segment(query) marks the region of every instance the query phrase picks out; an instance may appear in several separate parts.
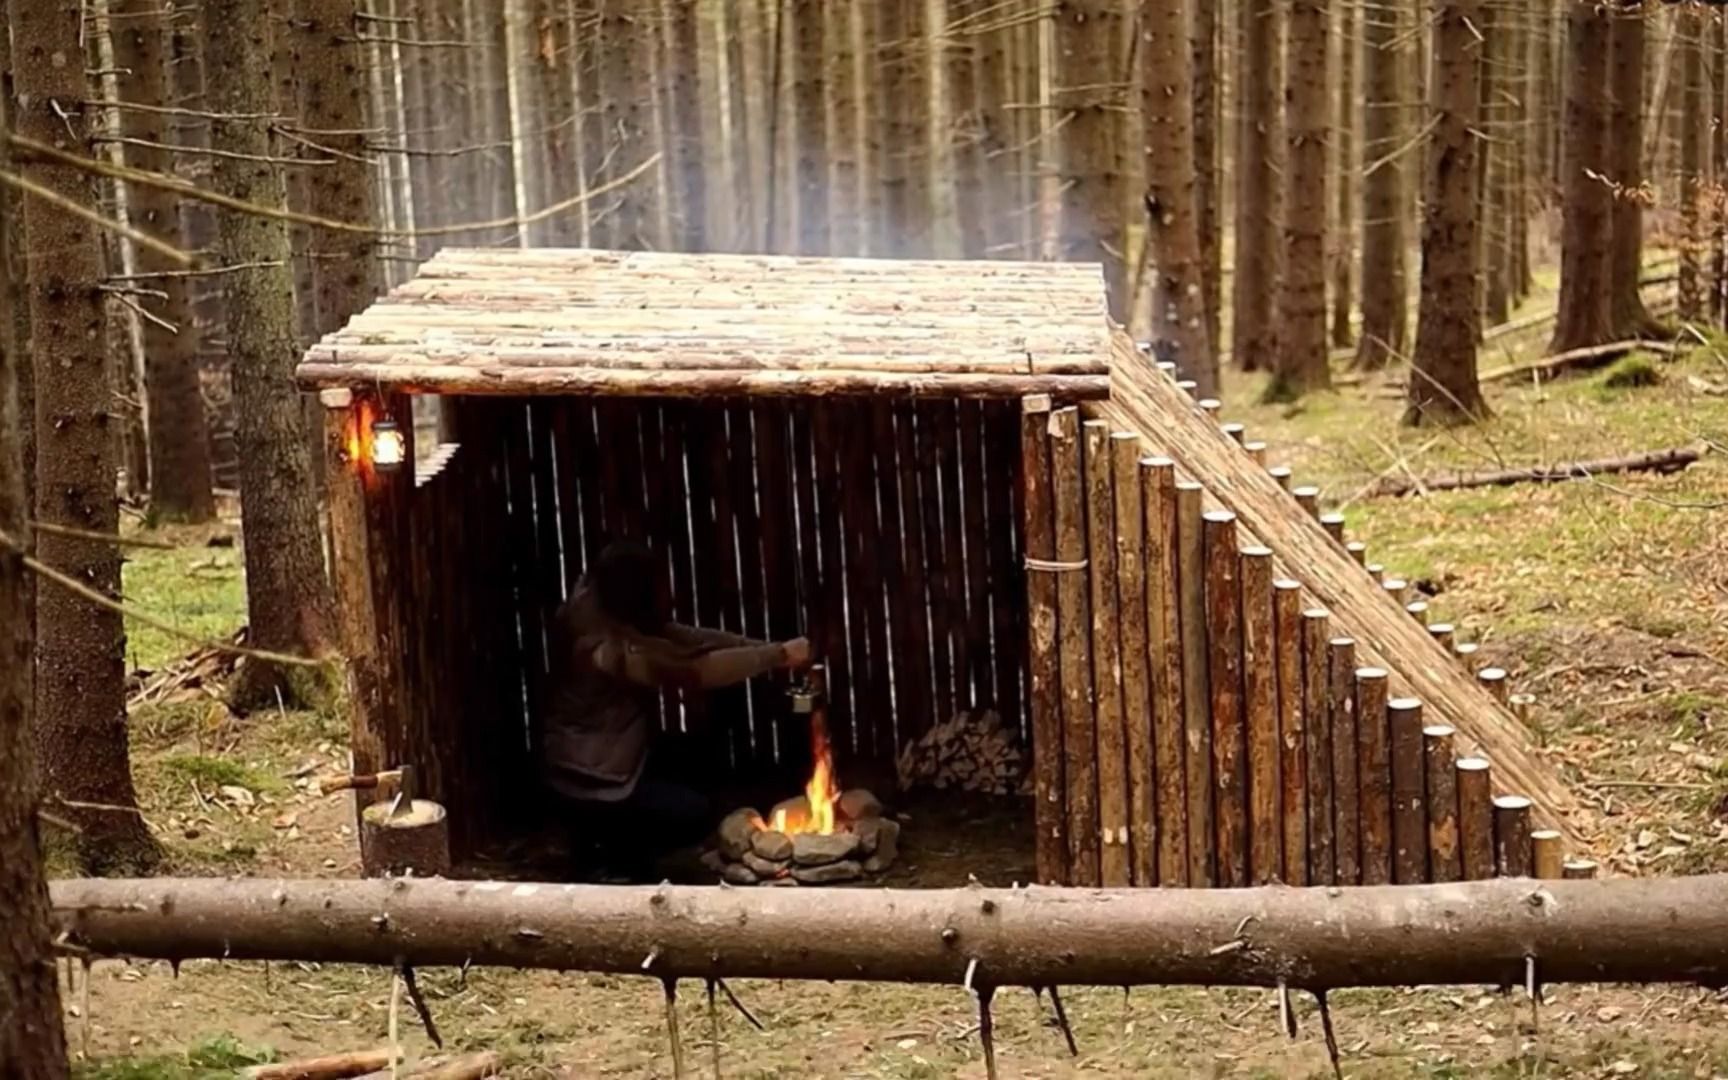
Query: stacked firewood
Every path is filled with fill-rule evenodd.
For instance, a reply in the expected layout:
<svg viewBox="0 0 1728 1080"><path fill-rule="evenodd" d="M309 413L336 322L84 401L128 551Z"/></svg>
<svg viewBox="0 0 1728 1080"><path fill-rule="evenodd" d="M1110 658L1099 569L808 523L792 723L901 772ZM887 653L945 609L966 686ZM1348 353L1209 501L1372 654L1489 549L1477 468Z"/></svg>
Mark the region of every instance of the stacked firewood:
<svg viewBox="0 0 1728 1080"><path fill-rule="evenodd" d="M919 786L1001 795L1025 792L1029 781L1025 756L1016 733L1007 728L994 710L962 711L948 720L937 724L903 747L896 762L901 789L908 791Z"/></svg>

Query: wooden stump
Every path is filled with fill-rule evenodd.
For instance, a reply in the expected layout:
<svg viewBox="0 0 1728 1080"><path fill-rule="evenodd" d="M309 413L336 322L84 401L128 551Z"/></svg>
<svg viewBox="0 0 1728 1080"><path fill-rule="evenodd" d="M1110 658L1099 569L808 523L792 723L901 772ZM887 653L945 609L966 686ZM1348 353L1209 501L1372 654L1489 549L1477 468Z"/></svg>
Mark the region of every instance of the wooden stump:
<svg viewBox="0 0 1728 1080"><path fill-rule="evenodd" d="M367 876L401 875L408 874L418 877L448 876L451 868L448 819L444 806L431 800L413 799L395 817L390 813L397 801L375 803L364 810L361 816L361 844L363 873Z"/></svg>

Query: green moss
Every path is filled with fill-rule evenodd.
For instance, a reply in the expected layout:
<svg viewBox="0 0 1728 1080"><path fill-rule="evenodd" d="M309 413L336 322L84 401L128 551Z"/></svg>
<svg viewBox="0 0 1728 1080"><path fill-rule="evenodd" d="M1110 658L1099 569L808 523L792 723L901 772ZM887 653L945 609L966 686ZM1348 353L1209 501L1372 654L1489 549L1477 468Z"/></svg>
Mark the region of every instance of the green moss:
<svg viewBox="0 0 1728 1080"><path fill-rule="evenodd" d="M237 762L209 755L179 754L162 759L159 766L171 776L198 783L203 786L235 786L254 791L264 791L279 786L274 780Z"/></svg>
<svg viewBox="0 0 1728 1080"><path fill-rule="evenodd" d="M234 1075L235 1071L250 1066L277 1061L276 1052L268 1047L249 1047L232 1035L223 1033L206 1037L193 1044L181 1055L117 1058L74 1065L72 1073L75 1080L213 1080Z"/></svg>
<svg viewBox="0 0 1728 1080"><path fill-rule="evenodd" d="M1607 390L1625 390L1656 386L1663 382L1663 376L1650 355L1642 352L1633 352L1615 363L1600 379L1600 385Z"/></svg>

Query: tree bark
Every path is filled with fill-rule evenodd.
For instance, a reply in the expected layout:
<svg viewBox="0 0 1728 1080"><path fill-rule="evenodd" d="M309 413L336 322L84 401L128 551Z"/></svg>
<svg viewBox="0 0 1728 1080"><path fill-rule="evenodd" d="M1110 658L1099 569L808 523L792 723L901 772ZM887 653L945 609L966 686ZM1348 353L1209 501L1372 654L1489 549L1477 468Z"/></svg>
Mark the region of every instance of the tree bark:
<svg viewBox="0 0 1728 1080"><path fill-rule="evenodd" d="M1066 261L1103 264L1112 318L1126 325L1128 307L1127 286L1122 258L1124 173L1118 118L1122 103L1117 43L1123 40L1124 7L1118 0L1059 0L1054 4L1056 25L1055 104L1059 118L1067 121L1060 135L1062 160L1061 258Z"/></svg>
<svg viewBox="0 0 1728 1080"><path fill-rule="evenodd" d="M1506 97L1517 91L1510 87L1510 74L1520 66L1509 48L1516 31L1507 21L1508 12L1498 10L1495 3L1484 8L1481 51L1480 124L1489 137L1479 142L1479 172L1482 178L1481 210L1478 220L1482 304L1480 310L1479 329L1505 322L1510 314L1510 284L1507 274L1510 253L1509 240L1510 158L1517 146Z"/></svg>
<svg viewBox="0 0 1728 1080"><path fill-rule="evenodd" d="M223 214L219 220L219 254L223 265L250 267L225 277L227 336L234 367L250 643L255 647L299 655L318 655L332 644L310 436L293 372L297 357L289 232L286 223L249 215ZM265 0L237 0L222 18L209 20L206 32L206 69L211 73L211 110L239 115L262 115L271 112L269 20ZM284 206L287 192L281 171L258 158L276 155L267 121L214 124L212 148L254 159L216 158L212 185L222 194L267 206ZM244 709L276 703L278 690L287 701L318 705L324 688L311 683L306 671L247 660L230 690L234 704Z"/></svg>
<svg viewBox="0 0 1728 1080"><path fill-rule="evenodd" d="M1416 350L1407 392L1406 424L1470 422L1488 413L1477 379L1477 277L1473 251L1477 222L1472 195L1478 141L1471 128L1477 123L1478 71L1475 55L1483 0L1450 0L1437 4L1433 33L1434 64L1433 127L1422 250L1422 279Z"/></svg>
<svg viewBox="0 0 1728 1080"><path fill-rule="evenodd" d="M1273 369L1278 351L1277 300L1281 269L1282 179L1284 156L1281 98L1283 64L1281 45L1282 5L1275 0L1242 0L1243 40L1238 86L1239 135L1236 159L1236 200L1232 285L1232 355L1241 371Z"/></svg>
<svg viewBox="0 0 1728 1080"><path fill-rule="evenodd" d="M793 105L796 146L795 159L797 224L797 252L807 255L823 255L829 253L829 146L826 126L827 90L826 85L824 0L796 0L790 8L794 44L793 79Z"/></svg>
<svg viewBox="0 0 1728 1080"><path fill-rule="evenodd" d="M36 431L38 435L36 520L99 533L117 532L116 449L108 365L103 346L103 304L97 286L103 272L100 249L93 227L33 198L24 204L24 222L30 239L27 270L34 340ZM119 615L55 587L37 595L36 732L47 796L114 808L78 811L80 860L95 873L153 866L160 852L138 813L129 765L123 689L124 629ZM63 119L54 105L86 98L80 10L52 0L12 0L20 133L63 149L82 149L83 129L77 113ZM120 558L114 545L53 533L40 533L36 545L37 558L108 596L120 594ZM86 176L71 167L33 163L26 170L30 179L63 197L88 206L93 196Z"/></svg>
<svg viewBox="0 0 1728 1080"><path fill-rule="evenodd" d="M1612 236L1613 196L1602 179L1609 173L1608 138L1609 13L1587 3L1570 3L1566 11L1567 53L1561 176L1563 215L1560 286L1555 331L1547 352L1560 353L1615 340L1610 308L1610 244L1603 241Z"/></svg>
<svg viewBox="0 0 1728 1080"><path fill-rule="evenodd" d="M1200 397L1216 397L1218 392L1218 360L1208 333L1204 260L1199 239L1194 124L1194 96L1188 66L1189 39L1185 0L1146 0L1141 8L1142 111L1147 189L1144 197L1154 271L1152 337L1154 355L1161 361L1175 362L1183 377L1195 380Z"/></svg>
<svg viewBox="0 0 1728 1080"><path fill-rule="evenodd" d="M1222 253L1221 224L1223 192L1220 180L1219 141L1222 87L1219 77L1219 5L1212 3L1183 3L1191 18L1196 222L1200 254L1202 287L1206 324L1206 339L1210 346L1214 372L1222 345Z"/></svg>
<svg viewBox="0 0 1728 1080"><path fill-rule="evenodd" d="M1354 366L1365 371L1379 370L1404 357L1408 320L1407 305L1405 216L1409 152L1404 150L1405 71L1407 46L1399 43L1405 24L1396 5L1378 5L1364 11L1364 141L1362 274L1362 326Z"/></svg>
<svg viewBox="0 0 1728 1080"><path fill-rule="evenodd" d="M146 319L143 324L148 430L150 505L154 515L167 520L201 523L215 518L208 425L200 384L197 345L187 279L170 277L149 283L168 294L153 311L180 332ZM121 70L122 97L150 106L168 103L167 57L171 54L166 9L156 0L116 0L110 8L115 64ZM177 201L173 194L148 185L133 185L128 189L131 223L148 232L177 243L180 235ZM159 113L121 109L122 133L127 138L161 144L172 143L167 117ZM167 150L131 144L125 147L126 164L141 169L172 174L175 163ZM155 273L174 269L173 263L151 249L139 247L136 258L138 273Z"/></svg>
<svg viewBox="0 0 1728 1080"><path fill-rule="evenodd" d="M680 212L677 237L679 250L694 252L709 250L709 227L707 217L708 192L704 156L704 104L702 98L702 71L699 41L701 17L700 0L666 0L670 39L669 60L671 127L674 139L669 169ZM580 26L571 30L573 38L582 36Z"/></svg>
<svg viewBox="0 0 1728 1080"><path fill-rule="evenodd" d="M1704 133L1710 125L1710 104L1704 77L1702 40L1707 24L1698 11L1689 7L1678 10L1675 31L1680 37L1683 96L1680 117L1680 185L1681 213L1678 315L1683 321L1700 322L1707 318L1707 257L1710 243L1705 229L1708 173L1704 157Z"/></svg>
<svg viewBox="0 0 1728 1080"><path fill-rule="evenodd" d="M1359 165L1356 135L1357 118L1356 97L1359 91L1357 75L1362 45L1358 30L1359 20L1358 6L1352 2L1334 6L1339 65L1338 80L1335 88L1336 120L1333 142L1336 152L1335 220L1331 238L1331 348L1336 349L1350 348L1355 340L1351 319L1353 308L1353 268L1354 214L1356 202L1355 178Z"/></svg>
<svg viewBox="0 0 1728 1080"><path fill-rule="evenodd" d="M1285 161L1284 267L1281 277L1282 328L1273 358L1273 376L1264 396L1270 401L1290 400L1330 386L1326 316L1326 166L1329 112L1327 70L1328 0L1294 0L1289 7L1288 152Z"/></svg>
<svg viewBox="0 0 1728 1080"><path fill-rule="evenodd" d="M1611 319L1616 336L1661 336L1662 329L1645 308L1639 288L1643 237L1643 200L1644 88L1646 61L1645 5L1635 1L1622 3L1619 11L1611 17L1612 91L1612 115L1608 141L1610 176L1617 188L1612 207L1612 236L1610 254Z"/></svg>
<svg viewBox="0 0 1728 1080"><path fill-rule="evenodd" d="M66 880L50 884L57 925L93 953L155 958L269 959L425 967L467 964L689 978L781 978L958 984L972 965L973 985L1282 985L1314 989L1421 984L1521 984L1532 956L1541 982L1718 982L1728 975L1728 874L1686 878L1535 882L1515 880L1355 888L1077 891L1049 888L920 890L795 890L533 885L444 881Z"/></svg>
<svg viewBox="0 0 1728 1080"><path fill-rule="evenodd" d="M0 538L0 923L8 928L0 948L0 1059L25 1080L57 1080L67 1075L67 1061L37 815L38 788L32 734L34 676L32 603L22 553ZM13 254L22 241L16 216L0 212L0 533L20 544L27 535L28 505L18 393L19 372L29 364L15 335ZM5 137L10 131L11 95L0 93L0 171L12 168ZM0 4L0 36L6 36L5 6Z"/></svg>

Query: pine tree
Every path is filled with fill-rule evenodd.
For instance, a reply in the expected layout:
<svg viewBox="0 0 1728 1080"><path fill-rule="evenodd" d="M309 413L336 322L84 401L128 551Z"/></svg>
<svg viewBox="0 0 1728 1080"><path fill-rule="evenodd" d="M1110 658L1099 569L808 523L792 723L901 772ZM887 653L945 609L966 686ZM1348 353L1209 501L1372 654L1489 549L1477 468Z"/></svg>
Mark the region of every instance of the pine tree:
<svg viewBox="0 0 1728 1080"><path fill-rule="evenodd" d="M1330 386L1326 316L1326 187L1328 120L1327 46L1328 0L1293 0L1289 9L1288 152L1285 158L1284 258L1281 294L1281 328L1266 397L1270 400L1287 400Z"/></svg>
<svg viewBox="0 0 1728 1080"><path fill-rule="evenodd" d="M1704 73L1702 38L1706 25L1695 10L1688 8L1677 12L1683 98L1680 115L1680 176L1681 222L1678 314L1683 321L1700 322L1707 317L1705 257L1707 252L1705 200L1708 196L1705 186L1708 177L1704 165L1704 132L1709 123L1710 105Z"/></svg>
<svg viewBox="0 0 1728 1080"><path fill-rule="evenodd" d="M1222 128L1222 85L1219 75L1219 4L1185 0L1191 19L1196 219L1202 267L1202 288L1207 320L1207 339L1213 352L1213 364L1222 345L1222 235L1223 190L1221 179L1219 134Z"/></svg>
<svg viewBox="0 0 1728 1080"><path fill-rule="evenodd" d="M1567 58L1560 179L1563 211L1560 288L1555 330L1548 351L1556 353L1612 341L1609 244L1604 241L1612 235L1613 197L1603 180L1608 170L1608 82L1611 14L1590 3L1572 3L1566 8Z"/></svg>
<svg viewBox="0 0 1728 1080"><path fill-rule="evenodd" d="M1397 5L1374 5L1364 11L1364 173L1361 186L1363 231L1361 252L1362 324L1354 366L1362 370L1376 371L1404 357L1408 324L1405 232L1409 163L1423 160L1404 147L1407 54L1410 47L1399 43L1405 29Z"/></svg>
<svg viewBox="0 0 1728 1080"><path fill-rule="evenodd" d="M1119 67L1119 42L1123 41L1124 10L1119 0L1056 0L1055 8L1055 105L1065 124L1060 136L1062 151L1062 258L1067 261L1103 263L1112 316L1125 324L1128 305L1122 253L1124 190L1123 141L1118 130L1125 78Z"/></svg>
<svg viewBox="0 0 1728 1080"><path fill-rule="evenodd" d="M1611 215L1610 298L1613 334L1624 339L1663 334L1663 327L1649 315L1641 296L1644 191L1642 158L1645 139L1644 90L1647 57L1645 4L1632 0L1622 3L1619 13L1611 20L1612 108L1607 165L1616 189Z"/></svg>
<svg viewBox="0 0 1728 1080"><path fill-rule="evenodd" d="M1331 273L1332 283L1331 344L1334 349L1350 348L1355 340L1351 319L1354 308L1353 248L1356 201L1356 174L1359 168L1356 137L1358 81L1356 75L1361 48L1358 26L1358 4L1353 0L1344 0L1332 6L1337 30L1334 41L1339 59L1337 84L1334 96L1337 106L1337 120L1332 141L1334 147L1336 184L1334 210L1335 220L1331 236Z"/></svg>
<svg viewBox="0 0 1728 1080"><path fill-rule="evenodd" d="M1276 0L1241 0L1243 46L1238 67L1238 125L1232 305L1232 354L1242 371L1271 369L1275 364L1278 344L1277 300L1282 272L1281 237L1284 156L1282 113L1282 5Z"/></svg>

